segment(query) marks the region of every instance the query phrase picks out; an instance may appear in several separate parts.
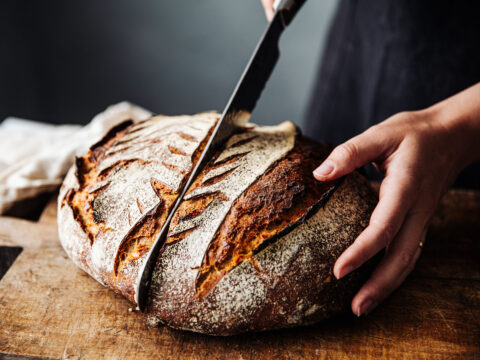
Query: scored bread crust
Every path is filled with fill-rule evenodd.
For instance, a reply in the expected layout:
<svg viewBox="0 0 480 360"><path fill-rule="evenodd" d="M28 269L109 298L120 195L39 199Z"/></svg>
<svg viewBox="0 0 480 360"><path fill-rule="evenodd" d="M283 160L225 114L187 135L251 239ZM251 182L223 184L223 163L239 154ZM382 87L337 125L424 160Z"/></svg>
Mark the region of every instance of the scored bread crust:
<svg viewBox="0 0 480 360"><path fill-rule="evenodd" d="M190 189L172 221L167 242L157 262L150 289L148 310L150 324L163 323L175 328L217 335L230 335L247 331L255 331L310 324L330 316L346 307L354 294L369 273L369 264L341 280L335 280L332 271L334 262L366 226L375 202L375 196L366 180L359 173L354 173L341 180L327 183L315 181L311 173L328 155L329 147L296 135L293 148L285 147L281 155L266 162L248 161L245 155L218 168L216 164L234 154L248 154L255 160L258 149L252 142L266 140L267 149L273 149L279 143L269 141L260 129L233 136L222 151L204 169ZM237 172L239 159L259 176L250 178L247 185L233 195L230 184L244 179L245 170ZM216 202L227 203L228 214L224 216L211 205ZM243 142L240 150L234 146L247 137L254 139L250 143ZM218 182L211 183L213 172L218 178ZM268 129L279 135L281 128ZM208 215L212 207L217 219Z"/></svg>
<svg viewBox="0 0 480 360"><path fill-rule="evenodd" d="M65 178L59 195L58 212L59 234L63 247L77 265L101 283L112 288L133 302L140 269L153 242L188 176L202 151L215 124L219 118L219 114L212 112L188 116L173 117L159 116L134 124L130 120L114 128L99 142L91 147L86 155L77 159Z"/></svg>
<svg viewBox="0 0 480 360"><path fill-rule="evenodd" d="M313 323L344 309L369 273L372 264L367 264L341 280L336 280L332 273L334 261L349 246L368 223L376 198L367 181L357 172L333 182L317 182L311 173L328 155L330 147L302 137L291 122L272 127L248 126L230 138L198 175L173 218L166 241L157 259L147 300L147 317L150 324L164 323L172 327L216 335L229 335L241 332L273 329ZM66 178L59 197L59 232L63 247L76 264L100 282L120 293L133 302L139 269L183 183L197 160L219 116L215 113L205 113L187 117L156 117L138 124L123 124L113 129L83 157L78 159Z"/></svg>

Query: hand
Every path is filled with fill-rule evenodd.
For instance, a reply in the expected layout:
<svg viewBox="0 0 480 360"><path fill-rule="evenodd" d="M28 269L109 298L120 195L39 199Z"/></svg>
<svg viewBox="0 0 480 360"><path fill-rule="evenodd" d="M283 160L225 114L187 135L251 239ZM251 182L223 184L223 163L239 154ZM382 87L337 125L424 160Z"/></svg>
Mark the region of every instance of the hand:
<svg viewBox="0 0 480 360"><path fill-rule="evenodd" d="M425 110L399 113L335 148L326 160L314 172L315 178L322 181L329 181L340 177L370 162L385 175L380 187L379 201L371 216L369 224L350 247L337 260L334 267L334 273L337 278L341 278L360 266L382 249L387 248L384 257L369 279L353 298L351 305L352 311L359 316L369 312L401 284L412 270L421 252L420 242L424 239L428 224L441 197L452 183L461 169L480 158L480 83Z"/></svg>
<svg viewBox="0 0 480 360"><path fill-rule="evenodd" d="M261 0L262 4L264 8L266 17L269 22L271 22L274 16L275 11L274 10L273 6L274 2L274 0Z"/></svg>

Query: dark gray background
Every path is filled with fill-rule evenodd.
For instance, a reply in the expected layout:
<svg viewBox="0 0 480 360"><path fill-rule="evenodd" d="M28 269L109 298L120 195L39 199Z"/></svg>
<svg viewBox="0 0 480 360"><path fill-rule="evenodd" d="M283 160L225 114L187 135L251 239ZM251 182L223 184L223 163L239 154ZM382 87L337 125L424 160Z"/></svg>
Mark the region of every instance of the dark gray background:
<svg viewBox="0 0 480 360"><path fill-rule="evenodd" d="M0 121L8 115L56 123L85 123L111 103L128 100L158 113L170 114L191 113L214 109L222 111L266 24L260 0L81 0L52 0L48 1L2 0L0 6ZM281 57L251 121L263 124L273 124L289 119L301 125L316 72L327 29L336 4L336 0L309 0L281 40Z"/></svg>

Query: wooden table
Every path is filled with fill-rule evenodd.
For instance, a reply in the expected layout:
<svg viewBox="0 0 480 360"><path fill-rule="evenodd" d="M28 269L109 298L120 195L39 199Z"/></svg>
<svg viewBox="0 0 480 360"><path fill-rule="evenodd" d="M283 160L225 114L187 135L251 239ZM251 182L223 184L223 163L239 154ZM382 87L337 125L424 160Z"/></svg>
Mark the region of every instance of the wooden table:
<svg viewBox="0 0 480 360"><path fill-rule="evenodd" d="M0 217L0 252L13 254L16 250L7 247L19 247L24 248L0 282L0 359L33 358L96 359L104 358L165 359L294 359L298 358L339 359L382 358L403 359L480 359L480 192L451 191L444 199L431 226L424 251L415 270L400 289L369 316L358 318L348 313L314 326L225 338L212 337L162 328L158 329L146 327L141 313L130 312L131 305L125 300L102 286L74 266L60 246L57 236L55 202L50 202L37 223L16 218Z"/></svg>

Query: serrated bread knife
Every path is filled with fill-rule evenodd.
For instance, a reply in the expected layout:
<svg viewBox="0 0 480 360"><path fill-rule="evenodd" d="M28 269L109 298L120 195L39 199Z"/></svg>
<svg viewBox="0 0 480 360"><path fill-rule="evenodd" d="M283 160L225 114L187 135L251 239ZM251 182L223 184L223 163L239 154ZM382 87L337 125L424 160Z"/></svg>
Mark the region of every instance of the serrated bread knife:
<svg viewBox="0 0 480 360"><path fill-rule="evenodd" d="M273 19L266 29L246 67L220 119L216 125L198 161L182 189L157 237L148 254L137 279L134 298L141 312L145 308L148 289L155 261L166 238L170 222L186 192L198 174L212 156L214 151L242 125L247 122L279 57L279 40L283 30L287 27L306 0L276 0L274 7L276 11Z"/></svg>

